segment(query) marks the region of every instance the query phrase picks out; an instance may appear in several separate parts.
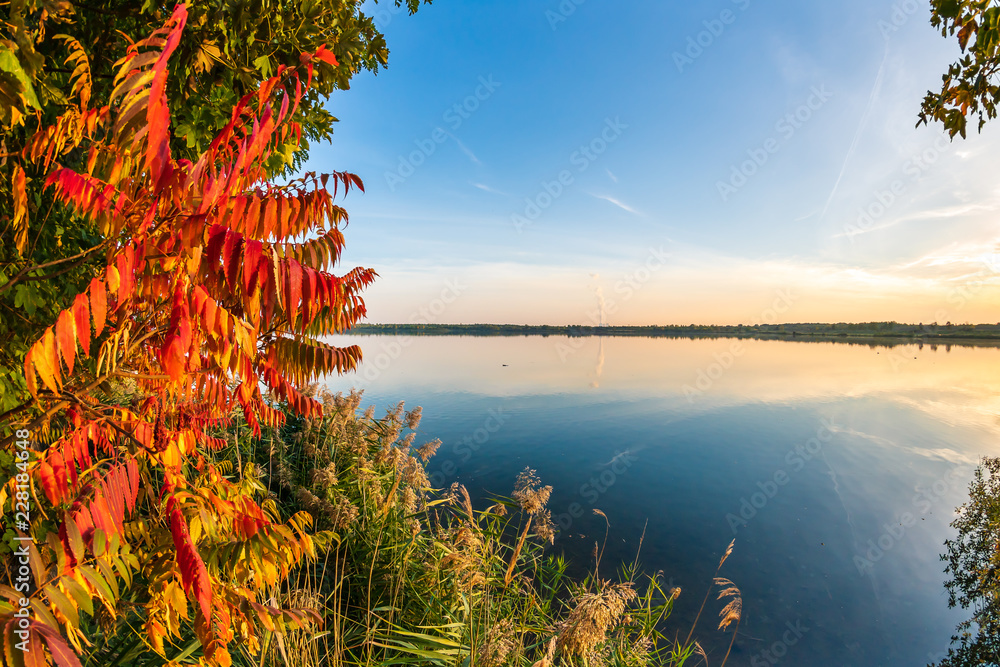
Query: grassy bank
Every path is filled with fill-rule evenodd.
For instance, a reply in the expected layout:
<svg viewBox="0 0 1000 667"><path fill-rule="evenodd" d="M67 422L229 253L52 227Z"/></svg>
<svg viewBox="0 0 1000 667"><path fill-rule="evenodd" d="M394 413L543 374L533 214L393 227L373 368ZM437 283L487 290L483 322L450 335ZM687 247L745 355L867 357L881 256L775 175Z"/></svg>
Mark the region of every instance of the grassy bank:
<svg viewBox="0 0 1000 667"><path fill-rule="evenodd" d="M323 618L323 626L269 635L261 647L245 647L238 661L247 665L394 665L517 666L598 665L622 666L703 664L705 656L696 639L699 632L738 629L741 600L738 589L724 578L705 583L716 602L707 604L701 628L673 628L669 618L680 589L666 590L661 577L641 575L634 563L603 563L604 543L595 543L588 576L578 581L566 576L567 562L546 552L556 533L546 505L552 490L528 470L512 481L512 494L477 509L463 486L441 491L430 490L425 468L440 442L418 440L419 409L406 413L402 405L383 416L359 412L361 394L321 396L327 411L323 418L295 421L258 439L237 428L230 435L229 445L215 454L219 461L236 461L233 471L248 484L257 485L282 516L305 510L314 518L317 544L328 545L316 561L292 574L291 585L273 591L274 604L313 610ZM712 621L714 606L724 608L718 620ZM724 656L713 656L712 664L724 663Z"/></svg>

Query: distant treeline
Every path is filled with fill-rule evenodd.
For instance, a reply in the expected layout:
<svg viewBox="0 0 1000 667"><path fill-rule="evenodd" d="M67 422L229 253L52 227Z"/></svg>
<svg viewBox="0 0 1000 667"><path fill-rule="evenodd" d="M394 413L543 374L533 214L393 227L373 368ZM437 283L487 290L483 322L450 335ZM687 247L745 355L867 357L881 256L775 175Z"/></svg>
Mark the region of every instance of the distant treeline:
<svg viewBox="0 0 1000 667"><path fill-rule="evenodd" d="M715 337L741 337L767 339L817 340L866 344L889 345L913 343L933 343L937 341L970 344L1000 342L1000 324L909 324L893 322L867 322L863 323L805 323L742 325L668 325L632 326L469 324L358 324L350 333L361 335L430 335L491 336L614 336L698 338Z"/></svg>

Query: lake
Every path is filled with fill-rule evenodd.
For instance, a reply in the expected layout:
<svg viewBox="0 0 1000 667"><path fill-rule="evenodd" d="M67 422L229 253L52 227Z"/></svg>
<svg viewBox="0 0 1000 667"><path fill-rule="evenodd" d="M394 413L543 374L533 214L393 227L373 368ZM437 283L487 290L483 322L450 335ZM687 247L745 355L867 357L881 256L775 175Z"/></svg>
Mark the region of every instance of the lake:
<svg viewBox="0 0 1000 667"><path fill-rule="evenodd" d="M365 389L364 404L386 409L400 400L424 409L417 444L438 437L445 443L428 467L437 486L464 483L482 508L490 494L510 495L517 473L529 466L554 489L549 506L561 530L551 551L569 555L577 572L585 570L595 541L604 541L605 522L591 510L605 511L611 525L601 574L608 575L610 563L633 562L644 531L639 560L644 572L657 572L683 592L669 621L671 632L686 636L724 549L735 538L735 550L721 571L743 590L743 618L729 665L924 665L943 656L962 611L948 609L940 554L979 457L1000 455L1000 349L987 347L906 345L889 348L847 344L726 339L344 336L332 342L362 345L366 360L359 372L329 381L333 390ZM696 632L714 665L720 662L731 636L714 630L720 607L712 596Z"/></svg>

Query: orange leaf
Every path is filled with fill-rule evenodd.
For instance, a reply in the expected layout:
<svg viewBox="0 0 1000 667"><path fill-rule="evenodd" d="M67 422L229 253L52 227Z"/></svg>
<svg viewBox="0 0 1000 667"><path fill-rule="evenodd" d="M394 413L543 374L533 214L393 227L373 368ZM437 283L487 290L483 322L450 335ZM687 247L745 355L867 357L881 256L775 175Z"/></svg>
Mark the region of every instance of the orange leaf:
<svg viewBox="0 0 1000 667"><path fill-rule="evenodd" d="M79 294L75 299L72 309L73 315L75 321L77 338L84 355L89 357L90 337L90 317L89 302L84 294Z"/></svg>
<svg viewBox="0 0 1000 667"><path fill-rule="evenodd" d="M286 282L286 298L285 307L287 319L290 325L294 323L301 298L302 282L302 273L301 266L295 260L289 260L284 263Z"/></svg>
<svg viewBox="0 0 1000 667"><path fill-rule="evenodd" d="M119 303L123 300L119 292L121 285L121 279L120 274L116 266L112 265L107 265L105 272L105 281L108 293L115 297Z"/></svg>
<svg viewBox="0 0 1000 667"><path fill-rule="evenodd" d="M96 495L89 507L95 530L100 530L109 536L114 535L118 533L118 529L112 515L106 499L103 493Z"/></svg>
<svg viewBox="0 0 1000 667"><path fill-rule="evenodd" d="M25 173L19 164L15 164L12 179L12 189L14 209L14 214L12 223L15 233L15 246L19 256L23 254L28 238L28 224L27 215L28 211L26 190L25 186L26 182Z"/></svg>
<svg viewBox="0 0 1000 667"><path fill-rule="evenodd" d="M64 310L59 315L56 326L56 336L60 353L66 365L69 374L72 374L73 370L76 351L76 324L72 313L68 310Z"/></svg>
<svg viewBox="0 0 1000 667"><path fill-rule="evenodd" d="M170 160L169 135L170 116L166 94L167 72L167 62L177 46L186 22L187 12L185 4L177 4L170 21L174 25L167 38L162 51L153 68L153 79L149 95L149 105L147 109L148 135L147 139L146 164L154 184L158 184Z"/></svg>
<svg viewBox="0 0 1000 667"><path fill-rule="evenodd" d="M24 362L24 370L27 388L30 394L37 399L37 376L33 359L34 353L36 348L33 346L26 354Z"/></svg>
<svg viewBox="0 0 1000 667"><path fill-rule="evenodd" d="M118 304L119 306L130 300L135 287L134 274L134 260L135 250L132 245L128 245L117 258L117 266L120 282L120 286L118 292Z"/></svg>
<svg viewBox="0 0 1000 667"><path fill-rule="evenodd" d="M317 50L314 55L315 58L334 66L339 65L333 53L327 49L325 45L321 45Z"/></svg>
<svg viewBox="0 0 1000 667"><path fill-rule="evenodd" d="M41 339L33 347L34 354L32 356L34 363L40 377L47 387L54 393L59 393L60 379L57 355L54 334L50 326Z"/></svg>
<svg viewBox="0 0 1000 667"><path fill-rule="evenodd" d="M107 304L106 289L104 283L95 278L91 282L89 290L90 294L90 308L94 323L94 337L99 336L103 330L106 322Z"/></svg>
<svg viewBox="0 0 1000 667"><path fill-rule="evenodd" d="M207 299L204 304L203 310L201 314L202 320L202 327L205 332L210 333L214 332L216 324L217 305L214 299Z"/></svg>
<svg viewBox="0 0 1000 667"><path fill-rule="evenodd" d="M317 275L315 271L308 267L301 267L303 272L302 291L302 325L303 329L311 322L312 309L316 303Z"/></svg>
<svg viewBox="0 0 1000 667"><path fill-rule="evenodd" d="M53 467L46 462L42 462L39 467L39 480L46 495L52 505L59 505L63 500L59 490L59 486L55 478Z"/></svg>

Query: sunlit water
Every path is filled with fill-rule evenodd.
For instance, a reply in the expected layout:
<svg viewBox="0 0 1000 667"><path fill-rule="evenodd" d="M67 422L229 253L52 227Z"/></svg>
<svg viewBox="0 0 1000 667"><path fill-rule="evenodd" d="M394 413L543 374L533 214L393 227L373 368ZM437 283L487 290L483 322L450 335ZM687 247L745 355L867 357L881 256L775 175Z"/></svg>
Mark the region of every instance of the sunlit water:
<svg viewBox="0 0 1000 667"><path fill-rule="evenodd" d="M611 527L602 567L634 560L644 528L639 564L683 590L670 624L684 638L726 546L735 537L736 549L721 571L743 591L743 618L729 665L922 665L941 657L963 612L948 609L941 554L956 507L964 501L975 464L982 455L1000 455L1000 350L991 348L909 346L892 348L784 341L534 337L509 338L352 336L335 342L362 345L367 360L358 374L331 380L333 389L365 388L365 402L382 410L401 400L425 408L418 443L437 437L445 443L429 467L439 487L461 481L478 498L510 493L517 473L529 465L554 489L550 507L562 529L553 549L585 569L595 541L604 541L604 519L591 513L596 507L608 515ZM722 603L712 599L695 633L717 665L731 637L714 630Z"/></svg>

